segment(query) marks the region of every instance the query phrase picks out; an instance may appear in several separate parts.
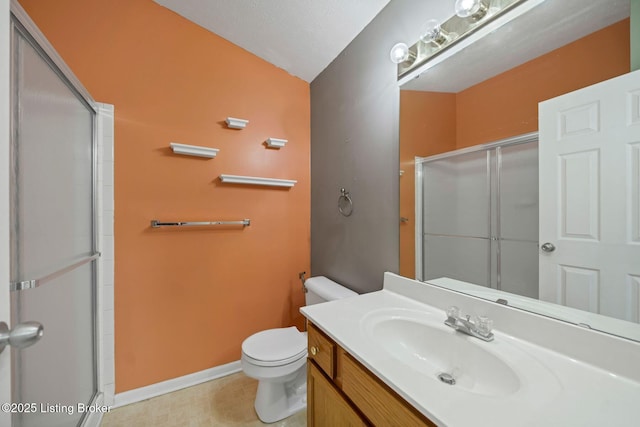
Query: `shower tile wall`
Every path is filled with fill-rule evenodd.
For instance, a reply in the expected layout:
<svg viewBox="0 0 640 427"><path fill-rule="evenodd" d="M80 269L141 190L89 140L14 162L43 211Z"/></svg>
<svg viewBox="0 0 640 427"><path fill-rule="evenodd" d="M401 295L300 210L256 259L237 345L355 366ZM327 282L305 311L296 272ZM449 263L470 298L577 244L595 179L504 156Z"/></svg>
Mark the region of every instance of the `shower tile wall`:
<svg viewBox="0 0 640 427"><path fill-rule="evenodd" d="M104 392L104 404L113 405L115 382L114 345L114 196L113 188L114 182L114 159L113 155L114 139L114 106L107 104L99 104L97 119L98 141L97 183L98 193L98 233L99 237L98 250L102 253L98 265L98 315L100 320L98 369L99 381Z"/></svg>

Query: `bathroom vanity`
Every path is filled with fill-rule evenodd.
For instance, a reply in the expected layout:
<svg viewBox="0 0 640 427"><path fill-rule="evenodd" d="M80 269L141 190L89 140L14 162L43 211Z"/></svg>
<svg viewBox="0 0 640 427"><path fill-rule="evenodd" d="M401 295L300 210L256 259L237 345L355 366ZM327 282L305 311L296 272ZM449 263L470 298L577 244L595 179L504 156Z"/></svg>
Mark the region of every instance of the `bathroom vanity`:
<svg viewBox="0 0 640 427"><path fill-rule="evenodd" d="M608 335L395 275L386 272L383 291L301 308L308 321L308 426L358 425L399 426L548 426L577 427L611 425L635 425L640 419L640 368L635 361L640 360L640 343ZM462 333L446 325L446 309L452 306L459 306L461 314L486 316L494 321L494 340L486 341Z"/></svg>
<svg viewBox="0 0 640 427"><path fill-rule="evenodd" d="M436 426L430 420L420 413L367 369L340 346L311 323L309 323L308 333L309 351L309 362L307 366L307 408L308 426L334 426L338 425L361 426L369 425L368 420L374 425L423 426Z"/></svg>

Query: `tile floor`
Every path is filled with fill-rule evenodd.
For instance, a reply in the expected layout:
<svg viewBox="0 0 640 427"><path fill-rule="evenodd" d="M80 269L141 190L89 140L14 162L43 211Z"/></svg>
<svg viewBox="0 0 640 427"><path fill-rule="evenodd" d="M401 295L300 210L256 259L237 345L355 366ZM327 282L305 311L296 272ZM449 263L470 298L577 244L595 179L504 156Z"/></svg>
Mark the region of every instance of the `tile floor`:
<svg viewBox="0 0 640 427"><path fill-rule="evenodd" d="M246 376L240 372L235 374L171 393L126 406L114 409L104 416L101 427L211 427L260 426L267 425L275 427L306 427L306 410L280 422L272 424L264 424L258 419L253 406L257 385L257 381Z"/></svg>

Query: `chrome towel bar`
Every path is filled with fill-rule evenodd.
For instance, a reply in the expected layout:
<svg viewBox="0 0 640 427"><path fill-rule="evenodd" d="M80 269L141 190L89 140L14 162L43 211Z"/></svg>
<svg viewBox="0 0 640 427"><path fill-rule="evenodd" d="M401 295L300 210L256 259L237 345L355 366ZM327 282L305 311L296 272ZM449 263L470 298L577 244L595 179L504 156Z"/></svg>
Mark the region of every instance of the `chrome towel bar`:
<svg viewBox="0 0 640 427"><path fill-rule="evenodd" d="M169 226L173 227L174 226L180 227L185 226L206 226L229 225L241 225L244 227L250 225L250 219L243 219L245 220L233 221L208 221L186 222L161 222L157 220L151 220L151 227L154 228Z"/></svg>

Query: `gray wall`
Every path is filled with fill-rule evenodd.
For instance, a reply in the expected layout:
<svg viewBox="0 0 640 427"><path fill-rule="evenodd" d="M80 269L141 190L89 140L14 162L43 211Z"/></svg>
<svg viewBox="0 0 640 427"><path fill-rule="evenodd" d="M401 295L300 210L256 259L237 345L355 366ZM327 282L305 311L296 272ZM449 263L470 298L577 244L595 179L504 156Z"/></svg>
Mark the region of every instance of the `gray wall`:
<svg viewBox="0 0 640 427"><path fill-rule="evenodd" d="M430 0L393 0L311 84L311 275L324 275L358 292L369 292L381 289L384 271L399 272L399 139L398 132L399 90L396 80L396 66L389 59L389 51L396 42L403 41L411 46L418 38L420 24L431 18L443 18L452 14L454 1ZM336 209L341 186L349 190L355 207L351 217L342 217Z"/></svg>

